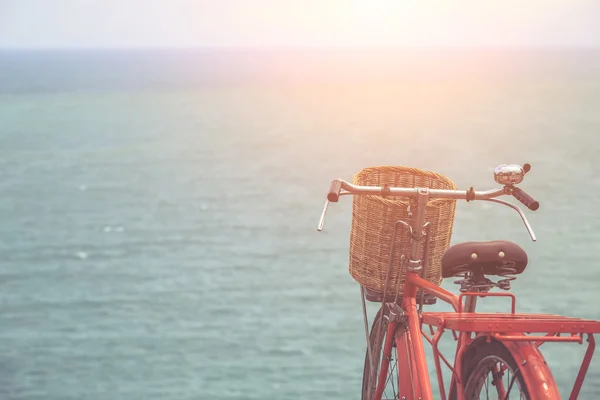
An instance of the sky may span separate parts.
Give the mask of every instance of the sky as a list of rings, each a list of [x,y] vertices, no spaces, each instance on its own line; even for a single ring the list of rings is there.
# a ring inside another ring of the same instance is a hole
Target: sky
[[[156,47],[337,46],[600,46],[600,0],[594,0],[299,0],[4,0],[0,0],[0,48],[139,48]]]

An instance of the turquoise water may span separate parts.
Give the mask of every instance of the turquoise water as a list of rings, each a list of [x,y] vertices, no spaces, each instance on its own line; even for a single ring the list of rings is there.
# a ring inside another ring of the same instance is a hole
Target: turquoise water
[[[414,166],[446,174],[462,187],[493,188],[492,168],[501,162],[531,163],[533,167],[522,186],[542,203],[539,212],[528,214],[539,239],[532,244],[518,216],[509,209],[483,203],[459,204],[453,241],[511,239],[529,251],[530,265],[513,285],[521,312],[561,313],[600,320],[596,252],[599,238],[596,204],[600,194],[600,163],[595,155],[600,147],[600,58],[593,52],[444,55],[415,61],[414,54],[369,58],[339,55],[266,56],[261,53],[47,53],[1,53],[0,63],[0,397],[4,399],[359,399],[365,346],[358,286],[347,273],[350,201],[331,207],[324,232],[317,233],[316,225],[331,178],[348,178],[365,166],[391,164]],[[546,344],[542,348],[565,395],[573,382],[585,347],[572,344]],[[595,357],[580,398],[597,398],[600,393],[600,362]],[[508,304],[490,302],[483,308],[507,310]],[[449,279],[443,286],[458,292]]]

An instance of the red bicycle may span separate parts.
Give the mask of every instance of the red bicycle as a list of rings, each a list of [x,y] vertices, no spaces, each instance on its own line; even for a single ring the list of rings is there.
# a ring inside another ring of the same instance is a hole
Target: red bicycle
[[[544,342],[574,342],[582,344],[586,336],[588,346],[569,398],[577,399],[595,349],[594,333],[600,332],[600,322],[556,315],[517,313],[514,293],[488,292],[493,288],[509,289],[511,280],[524,271],[527,264],[527,255],[519,245],[506,241],[461,243],[447,248],[441,263],[442,278],[460,277],[461,294],[457,296],[423,278],[422,269],[423,226],[427,225],[425,209],[431,199],[484,200],[507,205],[519,213],[532,239],[537,240],[521,208],[496,197],[510,194],[534,212],[540,204],[518,187],[531,166],[501,165],[494,170],[495,181],[503,187],[487,191],[432,189],[420,187],[359,186],[338,179],[332,182],[318,227],[322,231],[328,205],[343,195],[401,197],[409,198],[414,209],[408,222],[402,222],[409,228],[410,238],[403,291],[396,290],[395,298],[390,299],[387,281],[383,293],[369,293],[365,287],[361,287],[367,346],[363,377],[362,400],[398,399],[431,400],[433,395],[423,342],[423,337],[431,344],[441,399],[505,399],[514,398],[535,400],[560,398],[556,382],[539,349]],[[490,296],[506,296],[512,301],[511,311],[506,313],[476,313],[476,299]],[[453,364],[439,350],[439,339],[449,330],[457,344]],[[433,298],[449,303],[455,312],[423,312],[421,307]],[[369,331],[364,297],[382,302]],[[451,371],[449,391],[445,390],[442,369],[442,361]],[[490,277],[501,277],[495,283]]]

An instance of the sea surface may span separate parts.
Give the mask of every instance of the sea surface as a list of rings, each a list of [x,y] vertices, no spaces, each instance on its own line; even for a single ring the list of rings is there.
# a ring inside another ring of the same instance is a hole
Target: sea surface
[[[348,179],[365,166],[406,165],[443,173],[462,188],[493,189],[493,167],[503,163],[529,163],[533,166],[521,187],[541,202],[540,210],[526,213],[539,239],[533,244],[517,214],[504,206],[479,202],[458,204],[453,241],[508,239],[526,248],[531,262],[513,285],[518,311],[563,314],[600,320],[600,221],[597,207],[600,196],[600,49],[462,50],[208,50],[104,51],[0,51],[0,400],[134,399],[360,399],[365,342],[358,285],[347,272],[351,201],[347,198],[331,206],[323,233],[315,229],[331,179]],[[576,344],[545,344],[542,349],[566,398],[586,348]],[[600,358],[594,357],[580,399],[600,398]],[[508,301],[484,300],[482,310],[509,311]],[[459,288],[448,278],[442,286],[457,293]],[[450,337],[442,344],[452,359]],[[429,310],[448,310],[443,304]]]

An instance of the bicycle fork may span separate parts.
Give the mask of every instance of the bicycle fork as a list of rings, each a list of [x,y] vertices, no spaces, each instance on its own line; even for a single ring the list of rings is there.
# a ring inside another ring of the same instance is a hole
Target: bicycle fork
[[[429,383],[429,374],[426,362],[422,338],[420,334],[421,330],[419,317],[414,299],[412,299],[412,307],[409,302],[408,311],[399,317],[391,318],[387,329],[377,386],[373,400],[381,400],[388,378],[392,349],[395,344],[397,353],[398,387],[399,399],[410,400],[429,400],[433,398],[432,389]]]

